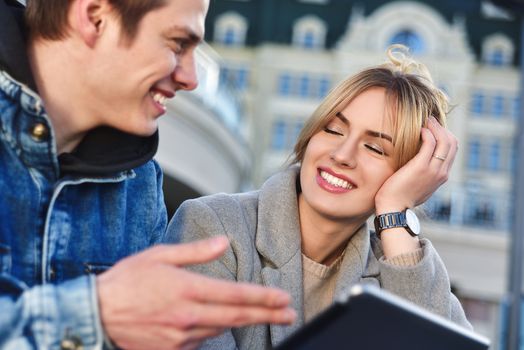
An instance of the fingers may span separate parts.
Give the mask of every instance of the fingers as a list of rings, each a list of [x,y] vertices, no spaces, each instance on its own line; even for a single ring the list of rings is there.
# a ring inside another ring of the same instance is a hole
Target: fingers
[[[222,236],[216,237],[204,240],[188,243],[172,245],[159,245],[149,249],[141,253],[148,259],[178,266],[206,263],[216,259],[222,255],[229,245],[228,237]]]
[[[435,150],[436,144],[436,139],[433,133],[427,128],[422,128],[421,131],[422,143],[421,147],[417,156],[422,157],[427,165],[432,160],[433,154]]]
[[[182,317],[177,317],[176,322],[182,320],[191,320],[191,324],[177,324],[176,326],[181,328],[204,327],[208,327],[211,329],[222,329],[234,327],[239,327],[256,324],[290,324],[294,322],[296,318],[296,312],[290,308],[272,309],[254,306],[244,306],[232,305],[195,303],[185,311],[189,314]]]
[[[280,308],[289,305],[290,301],[290,296],[285,292],[281,290],[252,284],[232,282],[196,275],[192,280],[191,296],[193,300],[208,303],[239,305],[243,305],[262,306],[270,308]]]
[[[451,167],[455,158],[458,147],[458,142],[455,136],[448,130],[439,124],[434,117],[429,117],[428,129],[433,137],[433,141],[426,131],[422,133],[423,141],[423,146],[426,140],[428,144],[426,148],[430,149],[429,145],[434,144],[433,152],[431,153],[430,164],[434,164],[434,166],[443,167],[447,172]]]

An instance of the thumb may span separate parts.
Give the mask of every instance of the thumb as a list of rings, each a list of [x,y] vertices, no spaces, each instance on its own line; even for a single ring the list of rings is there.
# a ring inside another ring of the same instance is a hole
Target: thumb
[[[146,252],[152,260],[169,264],[180,266],[204,263],[214,260],[221,256],[230,244],[226,236],[218,236],[213,238],[187,243],[172,245],[159,245],[150,249]]]

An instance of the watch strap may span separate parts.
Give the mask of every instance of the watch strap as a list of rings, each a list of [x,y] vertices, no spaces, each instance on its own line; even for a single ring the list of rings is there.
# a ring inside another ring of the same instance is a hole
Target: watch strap
[[[381,214],[375,217],[375,227],[377,231],[381,231],[387,229],[399,227],[407,227],[406,216],[404,212],[395,212],[391,213]]]

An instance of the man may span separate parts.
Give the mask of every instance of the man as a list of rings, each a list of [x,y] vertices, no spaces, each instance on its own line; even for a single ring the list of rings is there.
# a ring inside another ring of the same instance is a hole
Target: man
[[[208,262],[220,256],[229,244],[224,237],[189,245],[147,247],[163,241],[167,221],[161,188],[161,170],[152,159],[158,144],[157,120],[165,111],[165,99],[174,97],[178,90],[193,90],[197,84],[194,63],[194,50],[203,37],[208,0],[29,0],[26,11],[13,0],[0,0],[0,180],[0,349],[86,349],[115,346],[127,349],[154,349],[195,348],[205,338],[219,334],[225,328],[257,323],[291,323],[296,315],[289,307],[289,296],[281,291],[249,285],[232,284],[187,272],[182,266]]]

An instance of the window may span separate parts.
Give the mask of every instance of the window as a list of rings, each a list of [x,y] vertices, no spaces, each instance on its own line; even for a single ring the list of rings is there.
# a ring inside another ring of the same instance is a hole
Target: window
[[[472,216],[473,222],[474,224],[483,225],[490,224],[492,225],[494,221],[494,211],[490,204],[486,202],[482,203],[479,203],[474,209],[473,218]]]
[[[503,66],[504,64],[504,52],[500,49],[494,49],[493,51],[488,53],[487,56],[487,63],[493,66]]]
[[[323,98],[328,94],[330,87],[331,84],[329,79],[324,77],[325,78],[321,78],[319,83],[318,96],[319,98]]]
[[[303,35],[302,42],[303,40],[302,46],[306,48],[314,48],[318,46],[315,39],[315,34],[311,31],[306,31]]]
[[[319,18],[315,16],[309,15],[301,18],[296,21],[293,28],[293,38],[292,40],[294,45],[300,47],[307,49],[318,49],[323,48],[325,44],[325,40],[327,29],[325,23]]]
[[[242,68],[237,71],[237,80],[236,78],[237,84],[237,88],[241,90],[245,90],[248,86],[248,76],[249,78],[248,70]]]
[[[471,170],[479,170],[480,168],[480,164],[481,150],[480,143],[477,141],[470,141],[468,147],[468,168]]]
[[[516,153],[517,146],[517,142],[515,139],[513,142],[513,146],[514,147],[510,148],[509,155],[509,169],[510,173],[514,173],[516,169],[517,160],[517,151]]]
[[[247,20],[240,15],[234,12],[227,12],[217,17],[215,24],[214,31],[214,41],[221,44],[228,46],[243,46],[245,42],[248,25]]]
[[[489,170],[494,171],[498,171],[500,170],[501,150],[500,144],[498,141],[494,141],[490,146],[489,155],[489,160],[488,162]]]
[[[249,83],[249,70],[244,67],[221,67],[221,73],[223,82],[239,90],[244,90],[248,87]]]
[[[504,115],[504,97],[500,95],[497,95],[493,97],[492,106],[492,113],[494,117],[499,118]]]
[[[325,97],[330,89],[331,81],[324,75],[319,75],[308,73],[283,73],[278,77],[277,86],[278,95],[283,96],[296,97],[310,99],[321,99]]]
[[[307,75],[303,75],[300,79],[299,92],[299,96],[304,97],[308,97],[309,95],[310,80],[308,76]]]
[[[291,150],[294,146],[302,129],[304,124],[303,119],[291,118],[288,116],[281,116],[273,122],[272,133],[272,139],[271,146],[272,150],[277,151],[287,151]]]
[[[389,41],[388,46],[392,44],[402,44],[408,47],[413,54],[421,54],[425,52],[425,47],[424,42],[420,35],[413,31],[409,29],[405,29],[400,31],[393,35]]]
[[[236,33],[235,29],[230,27],[225,29],[225,33],[223,38],[222,43],[226,45],[227,46],[231,46],[235,45],[238,41],[238,39],[236,37]]]
[[[273,150],[284,150],[286,147],[286,132],[287,126],[285,122],[281,120],[276,120],[278,121],[274,121],[272,129],[272,141],[271,146]]]
[[[480,115],[484,113],[484,106],[485,100],[484,96],[481,92],[477,92],[473,94],[471,102],[471,112],[476,115]]]
[[[301,132],[304,125],[304,122],[301,120],[295,122],[293,135],[291,139],[291,143],[290,148],[294,147],[295,144]]]
[[[513,97],[512,108],[512,116],[514,120],[519,120],[517,119],[521,118],[521,108],[520,99],[519,97],[515,97],[514,99]]]
[[[482,60],[487,64],[494,67],[508,66],[512,62],[514,54],[515,48],[512,42],[506,35],[497,33],[486,37],[482,44]]]
[[[279,77],[278,82],[278,91],[280,95],[285,96],[286,96],[290,95],[291,89],[291,76],[287,74],[284,74]]]

